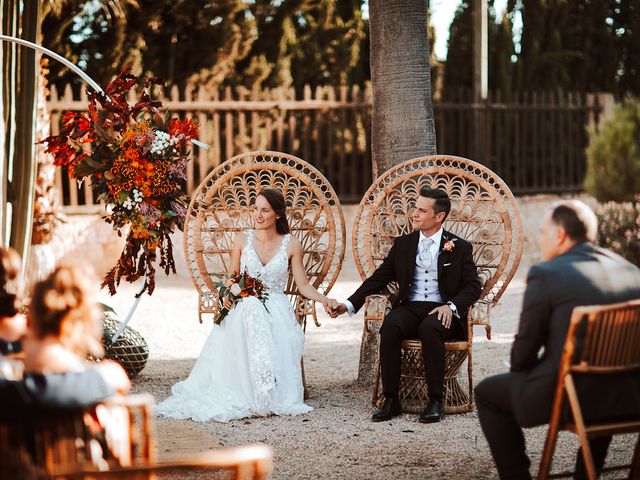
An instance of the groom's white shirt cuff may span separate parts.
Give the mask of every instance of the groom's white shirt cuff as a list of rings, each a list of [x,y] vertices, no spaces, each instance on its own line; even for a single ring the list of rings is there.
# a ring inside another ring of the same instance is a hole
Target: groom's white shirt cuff
[[[351,302],[349,300],[345,300],[342,302],[347,308],[347,312],[350,317],[355,314],[355,309]]]

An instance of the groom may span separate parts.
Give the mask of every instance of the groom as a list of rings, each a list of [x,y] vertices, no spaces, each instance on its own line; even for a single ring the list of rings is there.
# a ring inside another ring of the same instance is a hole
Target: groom
[[[384,321],[381,330],[380,357],[384,400],[380,408],[373,413],[372,422],[384,421],[401,414],[401,407],[398,396],[401,370],[401,342],[406,339],[420,339],[422,346],[429,400],[426,410],[419,416],[419,421],[424,423],[439,422],[443,417],[443,388],[445,364],[445,341],[467,339],[467,310],[480,296],[481,288],[473,258],[471,244],[444,230],[442,226],[451,208],[451,202],[446,193],[439,189],[421,188],[412,217],[413,233],[396,238],[393,246],[381,265],[356,291],[348,300],[335,306],[332,313],[333,317],[348,312],[350,316],[363,306],[366,296],[381,292],[390,282],[397,282],[399,287],[397,295],[392,300],[393,308]]]

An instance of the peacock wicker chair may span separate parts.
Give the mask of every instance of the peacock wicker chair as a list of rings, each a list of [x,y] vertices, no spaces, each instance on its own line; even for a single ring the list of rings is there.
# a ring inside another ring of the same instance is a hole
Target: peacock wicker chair
[[[447,342],[444,401],[446,413],[461,413],[473,410],[472,387],[472,351],[473,325],[484,325],[489,339],[491,310],[497,303],[516,271],[523,250],[523,234],[521,218],[514,196],[503,180],[486,167],[465,158],[443,155],[436,155],[413,159],[397,165],[380,176],[364,195],[356,215],[352,237],[354,257],[360,275],[364,279],[372,274],[388,253],[396,237],[412,232],[411,216],[415,206],[415,201],[422,187],[437,188],[447,191],[452,203],[452,209],[444,225],[445,229],[469,241],[473,246],[473,254],[483,288],[480,298],[468,312],[468,340]],[[388,295],[372,295],[365,301],[365,321],[360,363],[360,377],[366,376],[365,365],[374,365],[375,369],[371,375],[374,385],[373,402],[376,406],[381,400],[379,359],[378,355],[380,326],[391,307]],[[402,370],[399,396],[405,412],[421,412],[429,402],[420,342],[416,340],[405,340],[402,346]],[[466,359],[468,367],[467,392],[459,382],[459,372]],[[398,287],[390,284],[388,293],[393,293]]]
[[[303,264],[311,284],[323,294],[327,294],[337,279],[345,253],[346,233],[343,213],[336,193],[323,175],[307,162],[288,154],[270,151],[255,151],[238,155],[224,162],[208,175],[193,194],[184,225],[184,247],[187,266],[199,295],[199,319],[201,323],[205,315],[215,316],[219,308],[218,296],[215,283],[228,272],[231,250],[235,235],[253,227],[252,206],[259,191],[264,188],[276,188],[284,194],[287,206],[287,216],[292,234],[300,240],[303,250]],[[285,292],[290,297],[299,322],[306,328],[308,315],[319,327],[314,302],[300,296],[290,271]]]

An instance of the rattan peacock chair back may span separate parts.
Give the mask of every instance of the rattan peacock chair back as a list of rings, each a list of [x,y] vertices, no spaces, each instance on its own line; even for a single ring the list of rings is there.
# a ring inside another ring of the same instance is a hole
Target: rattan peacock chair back
[[[436,155],[418,158],[404,162],[394,167],[379,177],[364,195],[355,219],[352,240],[355,261],[362,279],[367,278],[385,258],[396,237],[412,231],[411,216],[415,207],[415,201],[422,187],[438,188],[447,192],[452,201],[452,209],[444,225],[445,229],[472,243],[475,261],[483,287],[481,297],[471,311],[473,323],[485,325],[490,336],[490,310],[499,300],[518,267],[523,247],[523,233],[521,217],[514,196],[504,181],[489,169],[469,159],[445,155]]]
[[[343,213],[336,193],[323,175],[310,164],[292,155],[270,151],[255,151],[238,155],[224,162],[208,175],[193,194],[186,218],[184,230],[184,248],[187,265],[194,284],[200,295],[199,316],[201,323],[205,314],[215,315],[219,306],[215,282],[227,274],[234,237],[237,233],[253,228],[252,208],[259,191],[264,188],[276,188],[284,194],[287,206],[287,216],[292,233],[301,241],[303,249],[303,263],[310,283],[322,293],[328,293],[338,276],[345,253],[346,235]],[[313,303],[299,296],[294,280],[290,273],[285,292],[291,297],[299,321],[304,325],[309,314],[318,325]]]

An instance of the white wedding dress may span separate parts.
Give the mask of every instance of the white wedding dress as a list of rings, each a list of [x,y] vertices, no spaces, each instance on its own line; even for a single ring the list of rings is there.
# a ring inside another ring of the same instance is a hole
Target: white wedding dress
[[[309,412],[313,408],[303,403],[303,388],[300,363],[304,345],[304,334],[294,315],[293,307],[284,292],[288,275],[288,260],[286,249],[291,235],[285,235],[279,250],[266,265],[262,264],[253,246],[253,231],[247,231],[247,242],[241,254],[241,270],[261,279],[267,287],[268,298],[264,306],[256,297],[247,297],[239,301],[218,326],[214,326],[189,377],[173,386],[171,396],[156,406],[156,412],[167,417],[182,419],[189,418],[199,421],[214,420],[224,422],[231,420],[255,416],[282,415],[295,415]]]

